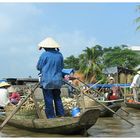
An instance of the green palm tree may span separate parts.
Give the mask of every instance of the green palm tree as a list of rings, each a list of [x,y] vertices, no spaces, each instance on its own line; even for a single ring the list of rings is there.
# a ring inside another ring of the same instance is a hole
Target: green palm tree
[[[79,68],[79,58],[78,58],[73,55],[72,55],[68,57],[64,60],[64,67],[67,68],[72,68],[76,70],[80,69]]]
[[[103,53],[102,48],[101,46],[97,45],[91,48],[87,47],[84,51],[83,49],[83,52],[80,56],[79,54],[79,58],[80,62],[79,61],[80,67],[80,72],[82,72],[85,76],[86,81],[89,82],[93,82],[91,81],[95,78],[97,81],[97,76],[101,74],[102,71],[101,66],[101,58],[103,57],[101,57]]]

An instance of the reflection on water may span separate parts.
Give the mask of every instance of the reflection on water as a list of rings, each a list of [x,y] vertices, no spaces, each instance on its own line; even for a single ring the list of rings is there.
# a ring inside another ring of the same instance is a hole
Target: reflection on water
[[[114,116],[114,117],[99,118],[94,126],[88,130],[88,133],[91,135],[88,137],[140,137],[140,120],[139,122],[140,114],[140,110],[133,109],[131,108],[127,108],[123,107],[128,113],[129,111],[129,115],[125,112],[121,110],[118,111],[118,113],[128,120],[134,124],[136,125],[134,126],[130,126],[132,125],[128,123],[119,117],[115,115]],[[0,133],[0,137],[83,137],[80,135],[61,135],[55,134],[57,135],[52,134],[40,133],[36,133],[20,129],[18,129],[14,127],[9,126],[5,126],[3,130]]]
[[[126,108],[122,107],[128,112],[129,112],[129,115],[123,111],[121,110],[118,111],[117,113],[118,113],[126,119],[134,124],[134,126],[133,126],[124,120],[119,117],[115,115],[114,116],[114,117],[103,118],[99,118],[96,124],[91,128],[90,128],[88,132],[89,132],[91,136],[89,137],[127,137],[125,138],[132,137],[140,137],[140,120],[139,122],[140,114],[140,110],[135,109],[131,108]]]

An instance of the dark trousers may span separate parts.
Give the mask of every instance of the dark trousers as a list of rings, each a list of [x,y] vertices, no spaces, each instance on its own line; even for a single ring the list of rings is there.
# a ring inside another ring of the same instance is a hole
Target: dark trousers
[[[45,104],[45,111],[47,118],[55,118],[57,116],[64,116],[64,110],[62,102],[60,95],[61,93],[60,89],[43,89],[43,92]],[[53,100],[54,102],[54,107],[53,104]],[[54,108],[55,105],[55,110]]]

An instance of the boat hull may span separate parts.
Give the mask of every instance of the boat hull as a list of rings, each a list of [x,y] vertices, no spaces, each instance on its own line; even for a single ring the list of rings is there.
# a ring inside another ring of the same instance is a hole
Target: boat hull
[[[115,112],[117,112],[121,107],[121,103],[125,100],[121,99],[117,99],[119,100],[113,100],[105,101],[99,100],[97,101],[103,104],[114,111]],[[100,115],[100,117],[113,117],[114,113],[110,111],[110,110],[103,106],[98,104],[99,103],[94,102],[97,103],[93,106],[88,107],[85,109],[99,108],[101,112]]]
[[[24,129],[37,132],[43,132],[53,134],[80,134],[84,133],[85,130],[87,130],[95,124],[100,114],[100,110],[98,109],[91,109],[86,111],[79,117],[74,118],[72,117],[67,117],[51,119],[17,119],[11,118],[8,123],[10,125],[15,127]],[[0,121],[4,121],[5,119],[5,117],[0,117]]]
[[[140,103],[134,103],[136,102],[128,103],[130,102],[125,102],[126,106],[129,107],[133,108],[140,109]]]
[[[114,113],[109,110],[106,108],[102,109],[101,108],[101,112],[100,117],[113,117]],[[106,107],[109,107],[111,109],[115,112],[117,112],[121,107],[122,106],[117,104],[113,104]]]

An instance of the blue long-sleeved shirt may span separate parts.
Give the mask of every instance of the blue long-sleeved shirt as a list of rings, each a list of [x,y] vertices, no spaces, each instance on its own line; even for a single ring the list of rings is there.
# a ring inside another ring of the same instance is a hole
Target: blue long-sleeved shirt
[[[51,50],[43,52],[39,59],[39,60],[37,64],[37,70],[39,70],[41,74],[41,76],[40,85],[43,87],[41,88],[48,89],[60,89],[62,85],[62,74],[63,64],[64,66],[63,62],[63,58],[62,54],[58,51],[54,50]]]

